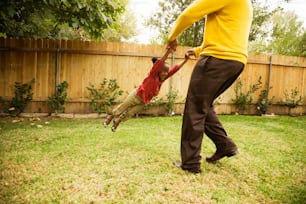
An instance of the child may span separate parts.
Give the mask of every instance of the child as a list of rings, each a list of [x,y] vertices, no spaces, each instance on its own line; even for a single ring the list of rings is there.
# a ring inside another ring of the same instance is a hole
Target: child
[[[147,77],[143,80],[142,84],[137,87],[139,88],[134,89],[120,105],[110,112],[110,113],[105,119],[104,123],[104,127],[107,127],[114,118],[112,129],[113,132],[115,132],[120,122],[124,121],[131,117],[135,114],[143,109],[145,105],[149,103],[151,99],[159,93],[161,86],[163,82],[174,74],[186,63],[189,58],[189,54],[188,50],[185,54],[185,59],[180,64],[173,66],[169,71],[169,65],[165,61],[168,56],[173,50],[169,49],[167,51],[161,59],[152,58],[153,66],[150,71]]]

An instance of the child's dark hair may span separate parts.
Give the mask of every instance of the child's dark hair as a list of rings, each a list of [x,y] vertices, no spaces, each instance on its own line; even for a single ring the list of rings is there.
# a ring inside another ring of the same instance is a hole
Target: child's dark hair
[[[156,57],[152,57],[152,60],[153,64],[159,59]]]

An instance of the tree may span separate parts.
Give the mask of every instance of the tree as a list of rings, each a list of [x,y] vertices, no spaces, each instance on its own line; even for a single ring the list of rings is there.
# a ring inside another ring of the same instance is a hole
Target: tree
[[[159,37],[163,43],[165,43],[172,25],[179,15],[188,5],[192,3],[192,0],[164,1],[159,2],[160,9],[148,20],[147,25],[153,28],[158,29],[160,33]],[[261,4],[259,0],[251,0],[254,8],[254,17],[250,33],[249,40],[253,41],[257,39],[265,38],[268,36],[268,32],[266,29],[266,25],[270,17],[277,9],[270,11],[269,6]],[[202,20],[195,23],[188,29],[181,34],[178,40],[179,40],[180,45],[188,46],[192,46],[192,47],[200,45],[202,43],[202,39],[205,23],[204,17]],[[283,0],[286,2],[289,0]]]
[[[272,38],[268,43],[268,47],[276,54],[288,55],[299,56],[305,56],[306,50],[302,48],[302,44],[303,37],[306,33],[302,22],[298,20],[298,16],[293,12],[277,12],[272,16],[273,27]]]
[[[269,6],[265,4],[262,4],[258,1],[260,0],[252,0],[253,10],[253,19],[252,23],[249,37],[249,41],[254,41],[258,39],[262,39],[267,37],[269,33],[267,29],[267,25],[269,22],[270,16],[276,11],[274,10],[270,11]]]
[[[110,28],[115,29],[117,25],[115,23],[117,19],[125,10],[125,6],[121,0],[102,0],[98,1],[86,0],[71,1],[65,0],[43,0],[39,1],[35,0],[0,0],[0,36],[48,38],[57,38],[63,29],[65,30],[75,31],[80,34],[86,34],[91,38],[100,40],[104,38],[103,34],[105,30]]]
[[[306,37],[306,33],[301,21],[298,20],[298,16],[292,12],[285,12],[281,9],[278,9],[269,19],[270,24],[266,25],[267,34],[267,38],[258,38],[254,40],[254,41],[250,43],[250,51],[259,52],[259,53],[264,52],[271,52],[275,54],[287,55],[296,56],[306,56],[306,50],[305,45]]]
[[[159,30],[159,39],[161,39],[162,43],[165,43],[173,24],[179,15],[193,0],[179,0],[175,1],[159,1],[159,8],[148,21],[146,25]],[[180,45],[185,46],[199,46],[202,42],[203,31],[204,27],[205,19],[203,19],[195,23],[189,28],[182,33],[179,37],[178,41],[179,41]]]
[[[128,10],[126,10],[117,20],[116,22],[117,28],[111,28],[104,31],[104,41],[116,42],[120,42],[128,40],[133,37],[136,36],[136,29],[135,31],[136,23],[136,19],[135,15]]]

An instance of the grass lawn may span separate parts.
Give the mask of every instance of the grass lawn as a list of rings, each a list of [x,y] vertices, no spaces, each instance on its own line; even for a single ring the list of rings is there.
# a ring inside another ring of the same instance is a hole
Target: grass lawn
[[[221,160],[215,164],[207,164],[203,158],[201,174],[195,175],[183,171],[173,166],[172,161],[180,159],[180,137],[181,117],[160,117],[132,119],[120,125],[116,133],[112,133],[110,128],[105,129],[102,125],[102,119],[67,119],[43,118],[39,121],[26,120],[12,124],[13,118],[0,118],[0,203],[110,203],[172,203],[223,203],[227,204],[246,203],[306,203],[306,197],[306,117],[271,117],[223,115],[219,117],[223,123],[229,135],[238,145],[240,152],[238,156]],[[204,137],[202,149],[202,158],[214,153],[215,149],[213,144],[208,138]]]

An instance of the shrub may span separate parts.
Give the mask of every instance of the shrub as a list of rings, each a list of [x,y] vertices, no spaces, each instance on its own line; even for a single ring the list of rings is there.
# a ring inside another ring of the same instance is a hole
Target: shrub
[[[165,108],[166,110],[169,115],[173,115],[173,113],[175,110],[175,102],[178,95],[178,91],[174,91],[172,90],[166,95],[167,99],[167,100]]]
[[[22,112],[23,112],[28,102],[32,100],[32,95],[34,94],[30,91],[32,91],[32,85],[35,81],[33,78],[29,83],[25,83],[15,82],[14,88],[15,86],[14,96],[10,102],[7,110],[4,111],[8,113],[12,116],[17,116]]]
[[[87,88],[90,94],[90,103],[93,110],[99,114],[103,113],[107,113],[110,111],[110,107],[115,104],[118,97],[122,95],[124,93],[123,92],[115,79],[109,79],[111,80],[104,79],[99,88],[97,89],[93,86],[95,85],[90,84]]]
[[[268,94],[269,90],[273,87],[269,87],[269,88],[261,90],[257,104],[258,105],[257,108],[261,114],[266,114],[266,113],[271,106],[272,105],[272,101],[274,97],[274,95],[271,100],[268,98]]]
[[[291,89],[291,93],[289,94],[286,89],[284,93],[285,99],[285,101],[280,103],[283,104],[289,108],[289,113],[287,114],[291,115],[291,109],[295,108],[299,105],[300,105],[302,101],[302,97],[297,95],[299,94],[297,87],[294,88],[296,89]]]
[[[161,98],[156,97],[158,96],[154,96],[149,103],[144,106],[144,109],[147,110],[154,106],[161,106],[159,105],[163,104],[163,99]]]
[[[261,81],[261,77],[259,77],[258,81],[255,85],[251,85],[248,91],[244,93],[242,91],[242,86],[243,88],[242,82],[239,77],[238,81],[237,79],[237,83],[234,89],[235,93],[235,98],[231,100],[234,102],[234,103],[237,109],[237,112],[240,113],[241,111],[245,111],[249,109],[249,105],[251,105],[253,100],[252,94],[258,90],[261,86],[262,82]]]
[[[48,97],[47,102],[48,107],[50,108],[52,112],[59,113],[63,113],[65,110],[64,105],[67,101],[67,91],[66,91],[68,87],[68,83],[65,81],[63,81],[63,82],[57,85],[56,88],[55,93],[50,97]]]

